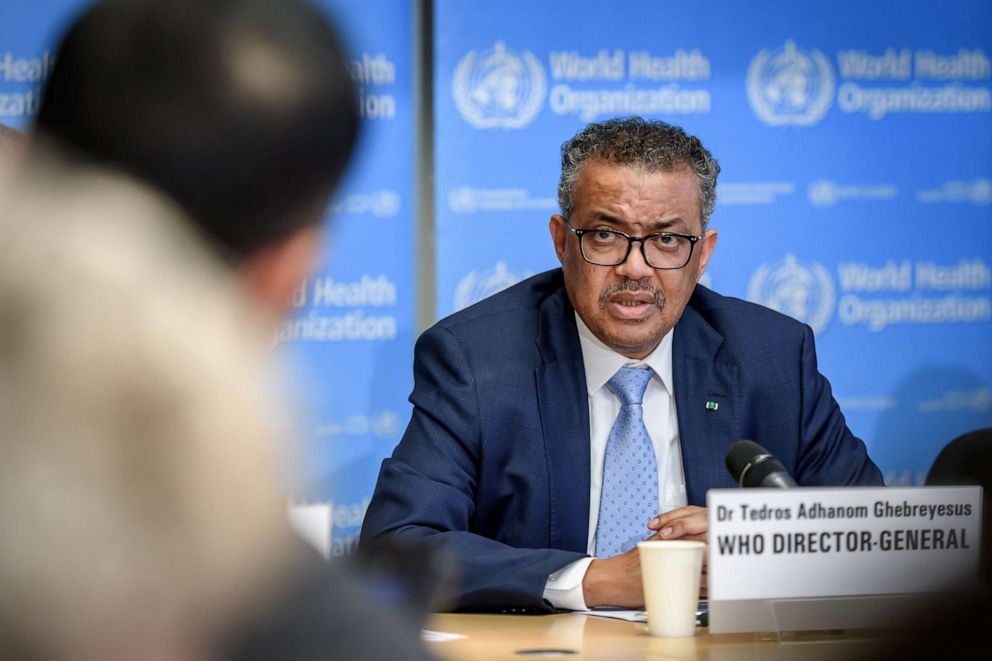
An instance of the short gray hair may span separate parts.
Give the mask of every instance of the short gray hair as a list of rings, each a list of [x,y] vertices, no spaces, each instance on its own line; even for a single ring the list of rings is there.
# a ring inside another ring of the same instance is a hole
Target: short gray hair
[[[581,166],[586,159],[595,158],[622,165],[638,165],[652,172],[686,169],[695,174],[698,187],[702,228],[706,227],[716,204],[716,182],[720,169],[719,165],[697,137],[689,135],[681,128],[659,120],[648,121],[638,117],[612,119],[587,125],[584,129],[562,145],[562,167],[558,190],[558,199],[562,215],[567,219],[573,211],[573,193]]]

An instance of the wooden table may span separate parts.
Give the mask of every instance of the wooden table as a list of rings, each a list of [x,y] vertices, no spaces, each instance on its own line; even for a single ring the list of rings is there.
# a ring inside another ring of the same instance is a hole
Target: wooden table
[[[428,649],[443,659],[461,660],[550,658],[569,659],[646,659],[728,661],[771,659],[823,660],[867,658],[885,641],[879,635],[866,632],[810,632],[780,637],[772,633],[750,634],[709,634],[707,628],[697,628],[697,635],[689,639],[649,637],[645,624],[571,613],[567,614],[528,616],[510,615],[436,614],[428,624],[427,630],[467,636],[459,639],[427,642]]]

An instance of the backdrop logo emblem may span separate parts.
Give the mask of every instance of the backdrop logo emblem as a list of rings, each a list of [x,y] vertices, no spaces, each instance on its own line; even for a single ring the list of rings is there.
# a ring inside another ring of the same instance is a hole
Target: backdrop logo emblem
[[[756,270],[749,281],[748,296],[751,301],[761,304],[808,324],[816,332],[822,330],[829,321],[834,310],[835,292],[833,281],[827,271],[821,264],[814,262],[807,264],[798,261],[793,254],[788,254],[783,261],[773,264],[764,264]]]
[[[450,190],[448,197],[449,207],[456,213],[471,213],[477,210],[477,197],[473,188],[463,186]]]
[[[789,39],[782,48],[771,50],[762,50],[751,60],[747,75],[747,96],[752,109],[761,121],[770,126],[794,125],[811,126],[819,122],[829,109],[834,93],[835,82],[833,70],[828,60],[821,51],[813,49],[807,51],[799,48]]]
[[[976,205],[987,205],[992,204],[992,180],[985,178],[978,178],[971,182],[968,187],[968,196],[971,202]]]
[[[456,289],[454,301],[454,307],[456,311],[465,308],[513,285],[530,276],[530,272],[515,273],[509,270],[504,261],[499,261],[494,268],[478,271],[471,271],[460,281]]]
[[[493,48],[482,52],[471,51],[461,59],[454,72],[452,87],[453,99],[463,118],[474,127],[483,129],[496,128],[522,128],[528,125],[535,119],[543,104],[546,91],[546,77],[544,69],[538,59],[529,51],[516,52],[506,48],[504,42],[497,42]]]
[[[839,193],[836,185],[832,182],[828,180],[818,180],[811,183],[808,189],[808,199],[813,206],[820,207],[830,207],[837,203],[839,197]]]

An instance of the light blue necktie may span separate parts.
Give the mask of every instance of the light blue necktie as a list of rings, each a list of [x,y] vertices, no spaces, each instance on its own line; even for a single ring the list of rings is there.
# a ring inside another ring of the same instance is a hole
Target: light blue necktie
[[[649,520],[658,515],[658,483],[657,464],[654,449],[643,420],[642,401],[647,385],[654,373],[650,368],[622,367],[606,384],[621,401],[621,409],[609,435],[606,448],[596,539],[595,555],[599,558],[611,557],[627,552],[651,533],[646,527]]]

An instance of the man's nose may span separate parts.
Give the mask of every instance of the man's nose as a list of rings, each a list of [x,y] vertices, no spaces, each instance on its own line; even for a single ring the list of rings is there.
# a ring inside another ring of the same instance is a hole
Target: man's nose
[[[615,267],[617,274],[632,280],[640,280],[653,274],[654,269],[646,263],[643,255],[643,251],[641,242],[633,242],[628,255],[625,261]]]

